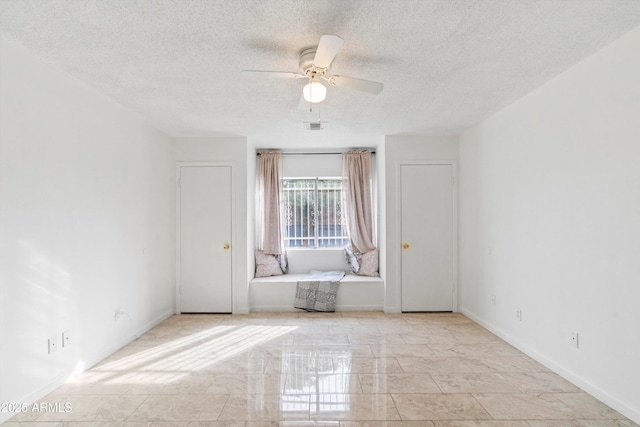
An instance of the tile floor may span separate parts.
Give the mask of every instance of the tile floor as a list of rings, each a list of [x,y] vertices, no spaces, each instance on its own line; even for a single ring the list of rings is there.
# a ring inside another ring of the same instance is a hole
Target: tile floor
[[[311,313],[258,313],[245,316],[215,315],[184,315],[172,317],[41,401],[71,407],[69,412],[63,411],[19,414],[4,426],[111,426],[312,427],[419,427],[508,427],[568,427],[638,426],[553,373],[462,315],[456,314]]]

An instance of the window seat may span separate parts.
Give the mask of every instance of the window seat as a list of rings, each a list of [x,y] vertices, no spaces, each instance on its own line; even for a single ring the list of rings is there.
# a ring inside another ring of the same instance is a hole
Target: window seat
[[[255,278],[250,281],[249,296],[249,303],[250,311],[302,311],[294,307],[297,282],[304,279],[307,274],[287,274],[285,275]],[[384,298],[384,281],[379,277],[372,277],[352,275],[346,275],[340,282],[337,295],[336,306],[336,311],[382,311]]]

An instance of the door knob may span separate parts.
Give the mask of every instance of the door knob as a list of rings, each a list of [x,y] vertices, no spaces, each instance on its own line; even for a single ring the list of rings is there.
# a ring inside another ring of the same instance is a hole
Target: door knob
[[[230,249],[230,245],[228,244],[226,244],[223,246],[224,250],[228,250]]]
[[[409,248],[409,244],[408,243],[404,243],[403,246],[404,249],[408,249]]]

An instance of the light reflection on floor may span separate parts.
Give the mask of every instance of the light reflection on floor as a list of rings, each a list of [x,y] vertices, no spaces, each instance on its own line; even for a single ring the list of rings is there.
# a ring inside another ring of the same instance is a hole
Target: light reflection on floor
[[[217,326],[196,332],[146,348],[141,346],[140,351],[94,368],[78,379],[80,383],[123,384],[170,384],[268,343],[277,338],[295,332],[299,327],[288,325],[247,325],[243,326]],[[349,410],[351,352],[347,350],[317,349],[304,349],[296,348],[288,350],[284,347],[280,353],[281,371],[287,373],[281,380],[280,388],[283,392],[280,401],[280,410],[284,413],[297,413],[310,410],[313,414],[344,412]],[[246,363],[252,363],[251,357]]]
[[[284,395],[313,395],[312,407],[310,409],[312,413],[320,414],[326,412],[349,411],[350,377],[350,365],[351,355],[350,351],[316,350],[290,350],[283,354],[282,361],[282,372],[290,372],[284,385]],[[283,403],[283,412],[289,409]]]
[[[227,326],[218,326],[161,344],[115,361],[96,367],[84,377],[84,381],[100,381],[115,384],[142,384],[146,383],[159,384],[171,383],[217,363],[227,360],[252,348],[295,330],[296,326],[271,326],[250,325],[241,327]]]

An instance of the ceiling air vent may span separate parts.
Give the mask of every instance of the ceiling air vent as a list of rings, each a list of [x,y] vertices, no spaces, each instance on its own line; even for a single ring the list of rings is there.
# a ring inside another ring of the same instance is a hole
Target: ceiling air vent
[[[305,129],[308,130],[323,130],[324,128],[325,122],[304,122],[303,124]]]

